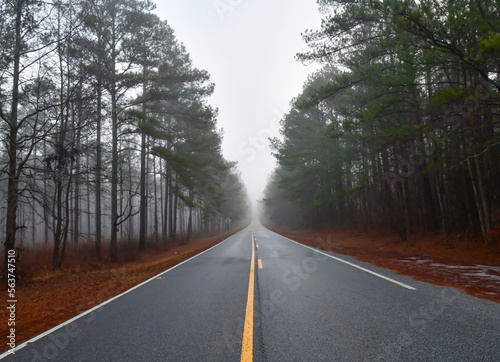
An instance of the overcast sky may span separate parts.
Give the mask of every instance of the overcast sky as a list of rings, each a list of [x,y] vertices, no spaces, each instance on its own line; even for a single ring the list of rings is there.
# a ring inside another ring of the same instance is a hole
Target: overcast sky
[[[158,15],[169,23],[174,30],[178,40],[184,44],[196,68],[207,70],[216,86],[209,103],[219,109],[218,127],[224,129],[223,154],[227,160],[236,161],[250,196],[253,200],[260,199],[268,177],[276,165],[269,147],[268,137],[278,136],[279,121],[288,110],[291,99],[301,92],[304,81],[317,67],[303,65],[295,60],[295,53],[308,50],[300,34],[307,29],[319,29],[321,17],[315,0],[188,0],[156,0]]]

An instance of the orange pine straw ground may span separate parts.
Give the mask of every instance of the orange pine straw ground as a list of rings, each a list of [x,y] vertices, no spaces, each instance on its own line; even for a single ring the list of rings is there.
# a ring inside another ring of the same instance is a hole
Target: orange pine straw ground
[[[16,312],[16,345],[41,333],[113,297],[185,260],[217,244],[227,238],[227,234],[216,237],[193,239],[188,244],[182,245],[170,243],[151,245],[150,250],[137,254],[137,243],[121,246],[118,254],[122,261],[114,263],[105,261],[101,263],[96,262],[94,256],[94,246],[87,244],[71,248],[68,252],[62,269],[55,272],[51,270],[51,246],[40,249],[35,253],[29,249],[21,252],[18,267],[22,274],[16,285],[16,298],[18,302]],[[6,304],[0,310],[1,336],[7,336],[7,321]],[[8,299],[5,287],[1,286],[4,305]],[[0,352],[8,349],[5,343],[1,343]],[[107,250],[107,246],[103,244],[103,250]]]
[[[399,274],[410,276],[418,280],[457,288],[477,297],[488,299],[500,303],[500,243],[497,235],[494,242],[487,245],[480,238],[473,240],[462,235],[453,235],[447,246],[440,235],[423,236],[419,235],[408,235],[408,241],[403,241],[392,233],[371,232],[363,233],[354,229],[340,228],[317,230],[301,230],[293,231],[270,227],[275,231],[294,240],[310,246],[317,247],[338,253],[352,256],[361,261],[369,262],[378,266],[394,270]]]

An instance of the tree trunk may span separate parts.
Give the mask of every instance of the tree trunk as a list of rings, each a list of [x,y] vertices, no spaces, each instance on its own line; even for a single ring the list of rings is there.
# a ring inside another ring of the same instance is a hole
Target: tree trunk
[[[117,244],[118,222],[118,132],[117,107],[116,92],[112,91],[112,152],[111,175],[111,222],[110,245],[110,255],[111,261],[117,261]]]
[[[477,212],[478,212],[478,216],[480,224],[481,230],[483,237],[483,239],[486,243],[486,240],[484,240],[484,234],[487,230],[484,218],[482,206],[482,202],[480,199],[481,195],[480,197],[479,187],[475,179],[474,174],[474,168],[473,168],[471,163],[470,158],[467,158],[467,163],[471,182],[473,189]]]
[[[8,279],[8,263],[9,253],[15,252],[15,240],[17,228],[16,220],[18,203],[18,191],[19,175],[17,171],[17,151],[18,145],[17,141],[18,133],[18,116],[19,94],[20,55],[21,47],[21,18],[24,0],[17,0],[16,4],[15,37],[13,73],[11,112],[9,125],[8,162],[7,208],[6,227],[6,231],[4,245],[4,261],[2,273],[3,282],[7,285]]]
[[[96,122],[96,161],[95,184],[95,238],[96,256],[98,261],[101,260],[101,239],[102,237],[101,232],[102,228],[101,223],[101,190],[102,168],[102,145],[101,141],[102,115],[102,80],[99,74],[97,82],[97,99]]]
[[[36,209],[36,204],[32,204],[34,205],[31,205],[31,214],[32,232],[32,245],[33,249],[35,248],[36,240],[36,224],[37,226],[36,219],[36,212],[35,207]],[[35,154],[36,156],[36,152],[35,150]]]
[[[87,172],[86,176],[87,190],[86,188],[87,195],[86,199],[87,227],[86,231],[87,237],[88,238],[91,234],[91,217],[90,219],[91,211],[91,203],[90,199],[91,193],[91,183],[90,170],[88,166],[90,165],[90,157],[88,153],[87,155]],[[87,145],[88,143],[88,139],[86,141]]]
[[[153,156],[153,179],[154,207],[154,236],[155,242],[158,242],[159,234],[159,226],[158,207],[159,207],[158,202],[158,190],[156,179],[156,157]]]
[[[44,244],[48,244],[49,240],[50,230],[50,226],[49,221],[50,215],[48,211],[48,207],[47,200],[46,198],[48,194],[47,181],[47,177],[44,177],[44,182],[43,180],[44,188],[44,208],[43,206],[44,212],[43,210],[44,216]],[[43,143],[43,158],[45,159],[47,156],[47,143],[45,140]]]
[[[177,191],[178,183],[178,176],[176,173],[175,186],[176,191],[174,201],[173,219],[172,238],[172,239],[175,243],[176,241],[177,227],[177,219],[178,199],[178,189]]]
[[[78,245],[80,229],[79,231],[80,219],[80,158],[77,154],[76,161],[76,171],[75,180],[74,195],[73,226],[73,243]],[[82,98],[81,89],[79,85],[78,90],[78,104],[77,102],[78,109],[77,114],[76,137],[76,148],[77,152],[80,152],[81,146],[81,127],[83,116],[82,111],[81,96]]]
[[[61,254],[58,260],[56,265],[57,269],[60,269],[64,260],[66,249],[67,242],[68,238],[69,228],[70,223],[69,222],[70,215],[69,198],[69,193],[71,189],[71,184],[72,174],[70,174],[65,197],[66,198],[65,203],[65,221],[62,236],[62,247]]]
[[[145,243],[147,231],[147,215],[146,182],[147,182],[146,173],[146,133],[141,131],[141,147],[140,160],[141,164],[140,175],[140,215],[139,238],[139,250],[142,251],[145,249]],[[143,98],[147,91],[147,83],[146,76],[147,70],[145,65],[143,68]],[[142,107],[142,111],[145,118],[147,114],[146,102],[147,101],[143,100]]]
[[[492,225],[492,220],[489,206],[488,199],[486,195],[486,189],[482,172],[479,161],[479,156],[475,156],[474,159],[476,170],[477,175],[479,196],[481,201],[481,205],[483,214],[484,229],[483,233],[484,234],[493,230]],[[486,238],[483,234],[484,241],[487,242],[491,242],[491,238]]]
[[[128,165],[129,183],[130,187],[129,188],[129,195],[128,195],[130,202],[131,205],[133,205],[133,193],[132,188],[131,186],[133,182],[132,175],[132,152],[128,150]],[[134,218],[130,217],[128,221],[128,236],[129,242],[131,241],[134,235]]]
[[[55,177],[55,197],[54,201],[55,205],[55,213],[54,217],[55,221],[54,234],[54,245],[53,250],[52,263],[53,269],[58,269],[59,252],[61,244],[62,238],[61,238],[63,227],[63,212],[62,208],[63,192],[62,179],[61,170],[57,170]]]
[[[118,134],[117,86],[116,81],[117,74],[116,67],[116,49],[117,45],[116,32],[116,18],[114,13],[112,19],[111,50],[111,83],[110,87],[111,99],[112,145],[111,178],[111,219],[110,242],[110,259],[114,262],[118,260],[117,249],[118,216]]]
[[[162,237],[164,241],[167,241],[168,232],[169,210],[169,186],[168,171],[169,167],[166,160],[165,159],[165,164],[164,168],[165,172],[164,205],[163,226],[162,233]]]
[[[168,177],[168,181],[170,185],[169,189],[168,200],[168,223],[169,239],[172,240],[173,236],[173,193],[172,188],[173,190],[172,173],[171,169],[169,166],[167,173]]]
[[[443,184],[443,179],[442,181],[439,177],[435,177],[437,178],[436,183],[436,188],[439,205],[440,210],[441,230],[445,243],[447,246],[449,244],[448,240],[446,222],[446,214],[443,200],[442,189],[445,187],[441,184]]]
[[[161,158],[159,161],[159,169],[160,167],[159,174],[160,178],[159,176],[160,186],[159,184],[160,192],[160,206],[159,204],[160,210],[160,225],[162,229],[162,239],[165,240],[165,236],[163,235],[163,231],[165,226],[164,222],[165,218],[165,201],[164,197],[163,178],[163,164]]]

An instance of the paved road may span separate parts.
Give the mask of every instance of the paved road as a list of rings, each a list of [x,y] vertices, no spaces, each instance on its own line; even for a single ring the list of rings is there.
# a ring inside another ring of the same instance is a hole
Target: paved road
[[[320,252],[293,242],[269,231],[256,223],[213,248],[124,295],[22,348],[13,356],[7,356],[7,361],[239,361],[242,355],[242,345],[250,342],[250,355],[256,361],[500,361],[500,304],[468,296],[457,290],[423,283],[348,257]],[[254,280],[253,299],[248,287]],[[254,268],[251,268],[252,248],[254,248]],[[252,229],[256,239],[252,243]]]

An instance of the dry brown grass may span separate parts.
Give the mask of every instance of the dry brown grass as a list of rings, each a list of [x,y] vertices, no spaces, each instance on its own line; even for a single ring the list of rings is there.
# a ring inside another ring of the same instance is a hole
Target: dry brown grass
[[[391,251],[410,256],[415,256],[445,258],[458,262],[467,263],[473,263],[496,266],[500,266],[500,241],[489,244],[485,244],[480,237],[472,238],[462,234],[454,234],[449,237],[448,244],[444,242],[442,236],[436,233],[425,235],[413,234],[407,236],[409,240],[403,241],[396,235],[388,231],[372,230],[363,231],[360,227],[345,228],[347,227],[324,228],[317,230],[306,230],[290,231],[272,226],[275,231],[289,235],[320,247],[318,240],[330,240],[333,248],[340,252],[359,249],[369,251],[390,253]]]
[[[45,244],[39,245],[34,248],[22,248],[19,253],[19,260],[16,267],[19,274],[20,282],[35,280],[43,280],[52,276],[68,273],[76,273],[102,269],[111,263],[109,255],[109,240],[104,240],[101,245],[101,251],[98,259],[94,242],[81,242],[77,244],[68,243],[62,265],[61,270],[53,270],[52,263],[53,245],[49,244]],[[118,241],[118,262],[131,262],[139,260],[146,260],[158,253],[161,253],[179,247],[182,243],[177,243],[161,241],[146,240],[147,250],[143,252],[138,252],[138,240]],[[205,238],[199,236],[193,238],[193,243],[197,243]]]

